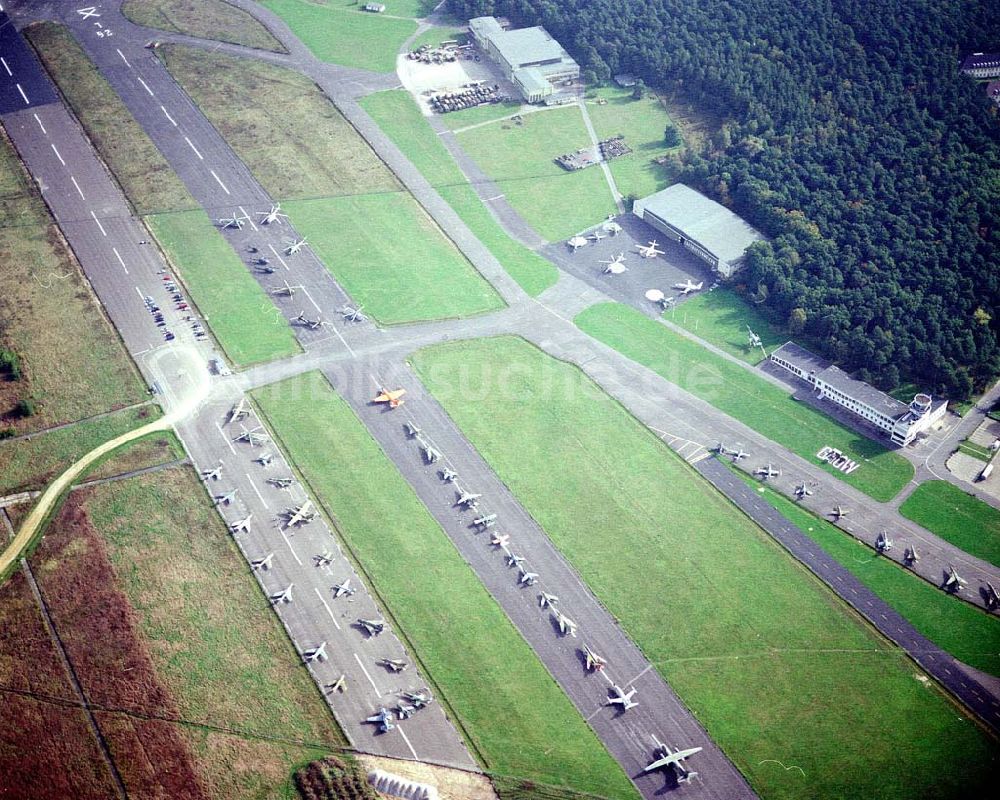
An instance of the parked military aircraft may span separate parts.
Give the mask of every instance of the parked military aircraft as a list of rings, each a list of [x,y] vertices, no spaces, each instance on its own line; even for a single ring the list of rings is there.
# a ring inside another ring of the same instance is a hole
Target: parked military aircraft
[[[781,474],[780,469],[775,469],[770,463],[765,467],[761,467],[755,470],[754,474],[759,476],[764,479],[780,476]]]
[[[217,224],[224,229],[242,229],[245,222],[249,221],[249,217],[245,215],[240,215],[235,212],[232,216],[217,219]]]
[[[312,507],[312,500],[307,498],[302,505],[297,508],[287,510],[280,515],[285,518],[284,528],[294,527],[311,521],[316,517],[316,512]]]
[[[266,212],[257,212],[261,218],[261,224],[268,225],[275,223],[282,224],[281,221],[284,218],[288,218],[286,214],[280,213],[281,208],[280,203],[271,206],[270,210]]]
[[[400,694],[414,706],[419,709],[428,706],[433,700],[432,696],[427,692],[422,692],[404,691]]]
[[[376,663],[381,666],[385,667],[389,671],[396,673],[399,673],[407,669],[408,663],[400,659],[380,658]]]
[[[290,477],[272,477],[265,480],[267,483],[280,489],[287,489],[294,483],[294,479]]]
[[[946,592],[955,593],[961,591],[962,587],[967,584],[967,581],[959,576],[954,566],[950,565],[949,566],[942,589],[943,588]]]
[[[420,436],[421,430],[414,422],[410,421],[406,421],[404,424],[404,428],[406,433],[409,437],[415,437]]]
[[[701,751],[702,747],[689,748],[682,750],[673,750],[654,737],[655,746],[654,751],[654,760],[645,767],[643,771],[645,773],[668,767],[674,770],[678,784],[689,783],[698,773],[687,769],[683,764],[684,760]]]
[[[352,596],[356,590],[350,586],[351,579],[347,578],[343,582],[336,584],[332,587],[333,595],[334,599],[335,599],[345,596]]]
[[[218,480],[221,478],[222,468],[221,464],[216,467],[210,470],[203,470],[202,475],[203,479],[208,480]]]
[[[473,524],[481,527],[485,529],[491,527],[496,523],[498,516],[496,513],[480,516],[473,520]]]
[[[730,454],[735,462],[737,462],[740,460],[749,456],[748,452],[741,449],[737,449],[736,451],[732,451]]]
[[[506,557],[507,567],[521,567],[521,564],[525,561],[525,557],[517,555],[512,552],[508,552]]]
[[[639,255],[643,258],[654,258],[659,255],[663,255],[665,251],[658,249],[658,242],[655,240],[651,240],[645,245],[636,244],[635,247],[639,250]]]
[[[335,558],[335,554],[328,550],[320,554],[314,555],[313,559],[316,567],[321,567],[330,565]]]
[[[596,653],[588,646],[585,644],[583,650],[586,661],[586,666],[587,670],[597,672],[602,672],[607,663],[605,659]]]
[[[748,344],[751,349],[755,347],[763,347],[761,337],[756,333],[747,325],[748,337]]]
[[[893,543],[886,530],[881,530],[877,537],[875,545],[878,553],[885,553],[891,551]]]
[[[360,305],[356,308],[352,307],[349,305],[344,305],[339,311],[347,322],[363,322],[367,320],[367,316],[362,313],[363,306]]]
[[[613,684],[609,691],[608,705],[620,705],[624,712],[640,704],[631,700],[636,693],[635,687],[626,693],[623,689],[616,684]]]
[[[457,472],[451,469],[446,467],[440,473],[442,480],[446,482],[452,482],[456,480],[458,476]]]
[[[538,597],[539,605],[541,608],[552,607],[558,602],[559,597],[545,592],[541,592]]]
[[[245,397],[241,397],[239,401],[231,409],[226,423],[238,422],[249,415],[250,411],[247,407]]]
[[[690,279],[686,279],[685,281],[674,284],[673,288],[679,290],[682,295],[686,295],[693,292],[701,290],[704,282],[702,281],[696,284]]]
[[[581,236],[572,236],[567,242],[567,244],[573,253],[580,248],[587,244],[587,240]]]
[[[285,589],[272,593],[270,597],[272,604],[276,604],[279,602],[290,603],[292,600],[292,589],[294,584],[290,584]]]
[[[983,593],[986,606],[990,611],[1000,606],[1000,594],[995,586],[991,582],[987,581],[984,588]]]
[[[318,315],[315,319],[311,319],[306,316],[304,311],[300,311],[300,314],[290,320],[295,322],[311,330],[315,330],[328,323],[322,320],[322,316]]]
[[[268,266],[268,261],[264,258],[256,259],[253,263],[254,271],[260,274],[270,275],[275,273],[275,271],[273,267]]]
[[[477,500],[483,495],[476,493],[470,493],[464,490],[460,490],[458,493],[458,498],[454,505],[457,506],[463,506],[468,509],[477,509]]]
[[[325,692],[329,694],[331,693],[338,692],[342,693],[346,692],[346,675],[342,674],[335,682],[327,684],[324,687]]]
[[[797,499],[801,499],[807,496],[811,496],[815,493],[809,488],[804,481],[796,486],[794,492]]]
[[[270,289],[270,294],[274,296],[284,296],[293,297],[296,291],[303,290],[306,288],[302,285],[290,285],[287,280],[284,280],[282,286],[274,287]]]
[[[399,703],[395,709],[397,717],[400,721],[408,719],[417,711],[417,707],[403,703]]]
[[[621,225],[611,219],[602,224],[602,229],[612,236],[616,236],[620,233],[622,229]]]
[[[538,574],[526,571],[523,567],[520,570],[519,584],[527,586],[532,586],[537,582]]]
[[[273,454],[269,452],[264,452],[254,459],[254,462],[258,463],[265,468],[269,467],[273,460]]]
[[[492,537],[490,543],[492,546],[506,549],[510,539],[510,535],[508,534],[495,533]]]
[[[249,532],[249,525],[253,516],[252,511],[248,516],[240,520],[234,522],[230,524],[230,529],[232,533],[241,532]]]
[[[325,640],[315,647],[304,651],[303,657],[306,662],[319,661],[321,662],[326,660],[327,656],[325,650],[327,642]]]
[[[233,438],[233,442],[246,442],[255,447],[260,445],[270,440],[269,434],[260,432],[263,430],[262,426],[258,426],[252,429],[248,429],[244,426],[241,426],[241,433],[237,436]]]
[[[438,462],[442,457],[441,452],[429,444],[425,442],[422,446],[423,455],[426,463],[430,464]]]
[[[372,401],[373,404],[386,404],[390,409],[394,409],[404,404],[402,397],[406,394],[406,390],[402,388],[393,390],[386,390],[383,387]]]
[[[605,234],[599,231],[595,231],[586,238],[596,244],[597,243],[607,237]]]
[[[609,274],[616,275],[624,273],[627,269],[624,264],[624,253],[622,252],[608,260],[603,260],[598,263],[604,264],[603,274]]]
[[[272,552],[261,558],[251,561],[251,565],[254,570],[269,570],[273,561],[274,552]]]
[[[299,251],[307,242],[305,238],[297,240],[286,240],[286,246],[284,251],[285,255],[291,255],[299,252]]]
[[[238,490],[235,488],[227,493],[214,496],[215,505],[228,505],[232,503]]]
[[[395,728],[392,718],[392,714],[382,706],[377,713],[367,718],[364,722],[369,723],[377,724],[380,732],[385,733]]]
[[[919,555],[913,546],[908,546],[904,549],[903,560],[904,565],[911,566],[919,560]]]
[[[850,509],[845,509],[838,505],[832,509],[832,515],[835,521],[838,521],[842,518],[850,513]]]
[[[374,620],[370,620],[359,618],[355,624],[356,626],[365,630],[372,637],[376,636],[383,632],[385,628],[385,621],[380,619]]]
[[[577,625],[575,622],[556,608],[552,608],[552,615],[557,624],[562,635],[568,635],[576,638]]]

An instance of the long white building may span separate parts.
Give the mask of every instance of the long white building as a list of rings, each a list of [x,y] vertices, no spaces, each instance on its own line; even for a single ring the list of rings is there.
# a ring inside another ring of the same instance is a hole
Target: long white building
[[[811,386],[820,398],[831,400],[886,433],[894,445],[905,446],[911,443],[919,434],[928,430],[945,415],[947,406],[947,400],[933,400],[929,394],[917,394],[909,406],[864,382],[852,378],[836,366],[792,342],[788,342],[770,355],[771,362],[790,372]]]

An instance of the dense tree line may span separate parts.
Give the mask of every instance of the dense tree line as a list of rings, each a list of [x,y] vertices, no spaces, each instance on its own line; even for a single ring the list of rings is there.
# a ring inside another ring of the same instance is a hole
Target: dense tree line
[[[725,120],[704,152],[684,155],[681,179],[736,209],[772,239],[753,248],[741,277],[748,295],[833,360],[888,389],[909,378],[939,393],[963,398],[1000,371],[1000,263],[997,244],[1000,237],[1000,125],[982,86],[958,74],[959,58],[970,50],[1000,49],[1000,16],[969,0],[500,0],[450,0],[451,11],[461,15],[499,14],[522,24],[543,24],[598,80],[629,71],[659,89],[675,90]]]

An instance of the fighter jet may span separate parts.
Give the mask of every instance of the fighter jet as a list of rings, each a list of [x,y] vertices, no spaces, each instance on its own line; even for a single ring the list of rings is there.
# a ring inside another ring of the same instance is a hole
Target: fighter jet
[[[288,509],[280,515],[285,518],[284,529],[295,527],[302,524],[306,524],[314,519],[316,515],[316,511],[312,507],[312,500],[307,498],[302,505],[294,509]]]
[[[885,553],[891,551],[893,543],[886,530],[881,530],[877,537],[875,545],[877,553]]]
[[[815,493],[809,488],[804,481],[796,486],[795,491],[795,495],[797,499],[801,499],[807,496],[811,496]]]
[[[954,566],[950,565],[946,574],[944,583],[942,587],[946,592],[955,593],[961,591],[962,587],[967,584],[967,581],[959,576]]]
[[[740,449],[735,450],[737,451],[731,451],[730,454],[732,457],[734,462],[738,462],[740,460],[749,456],[749,453]]]
[[[265,480],[267,483],[280,489],[287,489],[294,483],[294,479],[290,477],[272,477]]]
[[[517,555],[512,552],[508,552],[506,557],[507,567],[520,567],[525,560],[526,559],[522,556]]]
[[[673,769],[678,784],[689,783],[698,773],[687,769],[682,762],[691,756],[701,751],[702,747],[689,748],[682,750],[673,750],[654,737],[655,746],[654,751],[654,760],[645,767],[643,771],[645,773],[668,767]]]
[[[624,265],[624,253],[622,252],[615,256],[609,260],[603,260],[598,263],[604,264],[603,274],[607,274],[616,275],[624,273],[628,269]]]
[[[602,229],[613,237],[618,235],[622,229],[621,225],[609,218],[602,226]]]
[[[272,552],[262,558],[251,561],[252,570],[269,570],[273,560],[274,553]]]
[[[381,658],[376,663],[381,666],[385,667],[389,671],[396,673],[399,673],[407,669],[408,663],[400,659]]]
[[[838,505],[833,508],[831,513],[834,518],[834,521],[839,521],[843,517],[850,513],[850,509],[845,509]]]
[[[574,621],[557,609],[553,607],[552,612],[553,618],[559,627],[560,632],[563,636],[568,635],[576,638],[577,625]]]
[[[289,603],[292,601],[292,589],[294,584],[289,584],[285,589],[272,593],[269,597],[273,605],[274,605],[280,602]]]
[[[408,421],[404,423],[404,428],[406,432],[409,437],[417,437],[421,434],[421,430],[413,421]]]
[[[599,231],[595,231],[587,237],[591,242],[597,243],[607,237],[605,234]]]
[[[296,291],[303,290],[306,288],[302,285],[290,285],[287,280],[284,280],[282,286],[274,287],[270,289],[270,294],[274,296],[284,296],[293,297]]]
[[[552,607],[558,602],[559,597],[545,592],[541,592],[538,597],[539,605],[541,608]]]
[[[346,675],[342,674],[335,682],[324,685],[324,690],[327,694],[331,694],[337,692],[343,693],[346,692]]]
[[[731,455],[733,451],[731,451],[726,447],[724,443],[720,441],[713,449],[717,454],[722,455]]]
[[[397,717],[400,721],[408,719],[417,711],[417,707],[403,703],[399,703],[395,709]]]
[[[304,659],[307,663],[315,661],[325,661],[327,657],[325,650],[327,642],[325,641],[313,648],[304,651],[303,656]]]
[[[248,430],[245,426],[241,426],[241,433],[237,436],[233,438],[233,442],[246,442],[255,447],[260,445],[270,440],[269,434],[259,432],[264,429],[260,426]]]
[[[575,253],[579,248],[584,246],[587,244],[587,240],[583,237],[578,235],[570,238],[567,242],[568,247]]]
[[[314,563],[316,567],[322,567],[330,565],[335,558],[334,553],[328,550],[313,556]]]
[[[234,522],[230,524],[230,529],[232,533],[241,532],[249,532],[249,525],[253,516],[252,511],[248,516],[240,520]]]
[[[352,322],[363,322],[367,320],[367,318],[362,312],[363,306],[359,306],[355,308],[345,304],[339,311],[342,315],[345,321]]]
[[[586,667],[588,671],[599,672],[603,671],[607,663],[605,659],[596,653],[588,646],[584,645],[583,651],[586,659]]]
[[[903,558],[903,563],[907,566],[911,566],[919,560],[919,555],[913,546],[908,546],[904,549]]]
[[[395,728],[395,726],[392,720],[392,715],[385,707],[380,707],[379,711],[365,720],[366,723],[372,723],[378,725],[379,732],[385,733]]]
[[[217,224],[223,229],[242,229],[245,222],[249,221],[250,217],[245,215],[241,216],[235,212],[232,216],[217,219]]]
[[[380,619],[374,620],[370,620],[359,618],[354,625],[363,629],[372,637],[376,636],[383,632],[385,628],[385,621]]]
[[[680,291],[683,296],[693,292],[701,290],[704,282],[702,281],[696,284],[690,279],[686,279],[684,282],[676,283],[673,288]]]
[[[756,333],[747,325],[748,337],[748,345],[751,349],[757,347],[763,347],[761,337]]]
[[[983,590],[983,593],[987,609],[992,610],[1000,606],[1000,594],[996,588],[991,582],[987,581]]]
[[[273,223],[282,224],[281,220],[288,217],[286,214],[280,213],[281,208],[280,203],[271,206],[270,210],[266,212],[257,212],[261,218],[261,225],[269,225]]]
[[[227,493],[214,496],[214,501],[215,505],[228,505],[232,503],[237,492],[236,487]]]
[[[427,692],[422,692],[404,691],[400,695],[407,700],[418,709],[428,706],[433,700],[432,696]]]
[[[476,501],[483,495],[476,493],[470,493],[461,489],[458,493],[458,498],[454,505],[457,506],[463,506],[468,509],[476,509],[478,505]]]
[[[523,567],[520,570],[519,584],[527,586],[532,586],[537,582],[538,574],[526,571]]]
[[[633,701],[632,697],[637,693],[634,687],[627,693],[620,687],[616,684],[613,684],[609,691],[608,705],[620,705],[623,712],[639,705],[638,703]]]
[[[390,409],[394,409],[404,404],[405,401],[401,399],[406,393],[406,389],[386,390],[383,387],[372,401],[373,404],[386,404]]]
[[[222,464],[210,470],[202,470],[202,476],[204,480],[218,480],[221,478],[222,468]]]
[[[227,423],[238,422],[249,415],[250,412],[246,405],[246,399],[244,395],[231,409],[228,416]]]
[[[322,320],[321,314],[315,319],[311,319],[306,316],[304,311],[301,311],[300,314],[290,320],[290,321],[295,322],[311,330],[315,330],[328,323]]]
[[[490,544],[495,547],[506,549],[510,538],[509,534],[505,534],[495,533],[490,540]]]
[[[273,460],[273,454],[269,452],[263,452],[253,461],[260,464],[265,468],[269,467]]]
[[[286,240],[286,246],[284,250],[284,255],[291,255],[299,252],[301,249],[307,242],[306,237],[298,240]]]
[[[782,475],[780,469],[776,469],[769,463],[766,467],[762,467],[757,469],[754,474],[760,476],[762,479],[766,479]]]
[[[638,249],[639,253],[642,258],[654,258],[659,255],[663,255],[664,251],[658,249],[658,241],[652,240],[645,245],[636,244],[635,247]]]
[[[496,523],[498,516],[496,513],[480,516],[473,520],[473,524],[481,527],[485,529],[491,527]]]
[[[452,482],[456,480],[458,476],[457,472],[451,469],[446,467],[440,473],[442,480],[446,482]]]
[[[331,590],[335,599],[345,596],[352,596],[356,590],[350,586],[350,578],[347,578],[342,582],[333,586]]]
[[[423,443],[422,448],[425,461],[429,464],[435,463],[441,460],[442,456],[441,452],[429,444],[427,443]]]

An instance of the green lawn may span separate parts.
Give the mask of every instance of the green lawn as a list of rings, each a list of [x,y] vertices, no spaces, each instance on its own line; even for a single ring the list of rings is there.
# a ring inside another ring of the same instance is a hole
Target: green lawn
[[[983,462],[988,463],[994,454],[988,449],[970,440],[965,440],[958,445],[958,450]]]
[[[1000,677],[1000,619],[977,609],[947,594],[902,568],[893,561],[879,556],[828,521],[819,518],[779,493],[765,486],[741,471],[734,470],[740,477],[759,491],[762,497],[787,519],[799,527],[835,560],[848,569],[867,586],[913,624],[921,633],[940,647],[971,666]]]
[[[588,101],[587,108],[599,140],[623,134],[626,143],[633,151],[630,155],[608,162],[619,190],[625,196],[644,197],[666,187],[672,182],[666,170],[653,163],[652,159],[669,151],[664,142],[664,130],[671,121],[661,101],[654,95],[648,95],[639,100],[633,100],[631,90],[612,87],[595,89],[590,95],[607,101],[606,106]]]
[[[461,40],[468,37],[467,28],[452,26],[433,26],[416,37],[408,46],[408,50],[417,50],[423,45],[429,45],[432,47],[437,47],[444,41],[448,41]]]
[[[516,114],[522,107],[519,102],[511,101],[497,104],[484,105],[440,115],[440,118],[450,130],[455,131],[474,125],[498,120]]]
[[[900,506],[900,513],[904,516],[972,555],[1000,567],[1000,511],[946,481],[933,480],[922,483]]]
[[[180,275],[215,336],[231,360],[238,365],[246,365],[294,354],[301,350],[286,320],[202,210],[148,217],[149,226],[167,255],[169,261]]]
[[[421,114],[411,96],[405,91],[392,90],[370,95],[362,100],[362,106],[450,205],[472,231],[500,262],[515,281],[531,296],[536,296],[557,281],[558,273],[553,264],[509,237],[482,203],[475,191],[468,183],[449,153]]]
[[[248,13],[222,0],[124,0],[121,11],[127,18],[139,25],[193,36],[279,52],[286,52],[285,48],[270,33],[267,28]]]
[[[23,167],[5,131],[0,130],[0,228],[16,226],[39,225],[49,223],[51,219],[31,177]]]
[[[827,471],[877,500],[888,501],[898,493],[914,475],[912,464],[900,455],[885,449],[879,443],[843,427],[818,410],[794,400],[788,392],[709,351],[628,306],[609,303],[586,308],[574,321],[582,330],[764,435],[814,463],[818,463],[815,454],[826,445],[835,447],[861,465],[853,474],[847,475],[824,464]]]
[[[674,311],[665,313],[664,318],[688,330],[700,338],[751,364],[757,364],[765,358],[760,348],[749,348],[747,326],[761,337],[764,348],[769,352],[788,341],[789,336],[776,329],[754,307],[746,302],[730,289],[718,288],[709,292],[699,293],[687,300]],[[906,402],[912,399],[912,392]]]
[[[312,373],[255,391],[254,396],[269,425],[329,515],[337,521],[337,528],[426,668],[439,693],[484,757],[490,770],[612,797],[636,797],[633,787],[473,573],[356,416],[319,373]],[[402,518],[406,525],[385,524]]]
[[[281,17],[288,24],[292,31],[313,53],[318,59],[332,63],[377,72],[391,72],[395,70],[396,56],[403,44],[418,28],[413,20],[378,14],[365,13],[353,8],[338,7],[341,3],[320,5],[304,0],[262,0],[262,4]],[[407,0],[400,0],[396,5],[405,13],[399,16],[417,13],[415,9],[420,4]]]
[[[194,100],[272,197],[286,199],[392,192],[400,189],[398,182],[375,153],[312,81],[296,72],[265,63],[170,44],[160,49],[171,73]]]
[[[559,155],[590,146],[591,142],[579,108],[574,106],[525,114],[520,125],[504,120],[457,134],[460,144],[488,175],[496,181],[510,203],[541,236],[550,241],[564,239],[601,221],[617,209],[600,167],[595,167],[568,173],[552,161]]]
[[[942,797],[987,787],[996,757],[995,744],[934,688],[917,680],[919,670],[903,654],[876,635],[764,533],[697,476],[659,440],[574,367],[555,361],[521,340],[505,337],[441,345],[420,351],[411,358],[419,374],[451,416],[703,724],[765,798]]]
[[[355,301],[380,322],[388,324],[425,320],[468,316],[501,308],[504,304],[494,290],[408,193],[387,194],[291,201],[283,205],[298,232],[307,238],[317,254]]]
[[[138,213],[145,214],[194,208],[197,204],[162,155],[65,26],[48,21],[25,28],[25,34],[40,56],[43,63],[79,119],[89,138],[120,184],[126,196]]]

